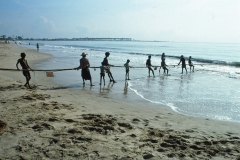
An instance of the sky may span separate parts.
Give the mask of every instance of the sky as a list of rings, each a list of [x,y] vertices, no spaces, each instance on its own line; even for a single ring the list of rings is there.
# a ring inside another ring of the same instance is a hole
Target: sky
[[[23,38],[82,38],[86,37],[97,38],[132,38],[136,40],[151,40],[166,41],[189,42],[211,42],[240,43],[240,0],[0,0],[0,35],[6,35],[7,37],[18,36],[23,36]]]

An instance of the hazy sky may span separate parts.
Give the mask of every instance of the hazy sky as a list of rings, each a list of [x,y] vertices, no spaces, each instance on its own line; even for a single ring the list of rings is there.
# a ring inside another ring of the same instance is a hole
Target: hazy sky
[[[169,41],[192,42],[240,42],[240,0],[0,0],[0,35],[13,36],[22,36],[25,38],[68,38],[91,37],[116,37],[131,38],[139,40],[156,40]]]

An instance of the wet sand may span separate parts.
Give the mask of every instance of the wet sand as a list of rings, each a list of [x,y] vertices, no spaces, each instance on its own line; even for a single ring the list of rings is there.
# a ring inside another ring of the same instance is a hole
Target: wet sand
[[[50,77],[46,77],[45,72],[36,72],[37,80],[35,80],[32,72],[32,79],[30,83],[34,89],[28,89],[24,87],[25,79],[21,72],[16,72],[0,71],[0,159],[107,159],[240,159],[240,124],[224,121],[219,121],[186,116],[173,112],[169,107],[161,105],[152,104],[142,99],[135,97],[133,92],[128,92],[126,95],[134,99],[126,101],[120,98],[115,99],[105,93],[98,95],[89,89],[73,89],[62,86],[52,82]],[[15,69],[16,62],[22,52],[26,53],[29,65],[34,69],[36,64],[52,57],[49,55],[15,45],[0,43],[0,68],[11,68]]]

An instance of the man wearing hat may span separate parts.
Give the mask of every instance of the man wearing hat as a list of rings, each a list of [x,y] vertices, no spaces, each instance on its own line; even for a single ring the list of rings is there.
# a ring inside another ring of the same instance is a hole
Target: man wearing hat
[[[82,73],[81,74],[83,81],[83,86],[85,86],[85,80],[90,80],[90,86],[95,86],[92,84],[92,80],[89,68],[90,66],[89,60],[86,58],[87,53],[84,52],[81,54],[82,58],[80,60],[80,66],[74,69],[80,70],[78,69],[82,69]]]

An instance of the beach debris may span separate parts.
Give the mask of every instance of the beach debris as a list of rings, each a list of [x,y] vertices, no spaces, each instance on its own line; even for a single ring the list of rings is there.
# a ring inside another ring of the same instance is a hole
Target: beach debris
[[[0,120],[0,132],[6,128],[7,124],[4,122]]]

